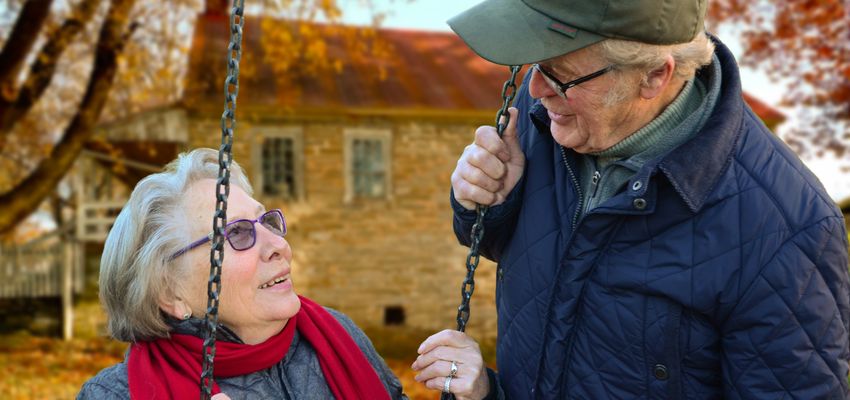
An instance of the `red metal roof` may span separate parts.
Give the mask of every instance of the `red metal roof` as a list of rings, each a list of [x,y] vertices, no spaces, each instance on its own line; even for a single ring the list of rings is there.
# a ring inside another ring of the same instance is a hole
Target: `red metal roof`
[[[288,82],[274,70],[272,63],[257,62],[266,58],[265,50],[260,38],[263,17],[249,17],[245,21],[243,44],[242,75],[240,79],[239,105],[263,104],[267,106],[274,104],[285,105],[295,108],[368,109],[407,109],[493,111],[501,105],[500,93],[503,82],[509,75],[508,68],[489,63],[476,55],[455,35],[450,33],[393,29],[380,29],[375,33],[390,46],[391,58],[356,62],[339,37],[329,37],[326,42],[329,54],[342,60],[342,69],[337,73],[331,71],[315,76],[302,73],[288,73]],[[184,101],[190,107],[207,103],[220,107],[222,102],[227,36],[226,20],[215,16],[201,15],[196,26]],[[384,79],[379,78],[378,66],[385,68]],[[348,27],[344,29],[367,29]]]
[[[784,114],[749,94],[744,91],[743,96],[744,99],[756,114],[766,122],[775,122],[777,123],[782,122],[787,118]]]
[[[293,22],[258,16],[247,16],[244,29],[239,98],[239,107],[284,107],[293,110],[353,110],[360,109],[390,111],[404,110],[453,111],[483,111],[492,112],[501,106],[500,96],[502,85],[509,73],[506,67],[490,63],[477,56],[454,33],[397,29],[378,29],[374,33],[390,46],[390,57],[383,59],[370,59],[350,53],[339,36],[328,35],[326,41],[329,55],[341,60],[342,68],[338,74],[332,71],[311,76],[302,72],[276,73],[274,63],[262,62],[267,57],[262,42],[262,24],[285,24]],[[201,106],[222,108],[226,49],[228,38],[228,20],[222,15],[202,14],[197,19],[183,103],[190,108]],[[783,114],[745,93],[744,98],[758,115],[766,121],[779,122],[785,119]],[[384,67],[383,79],[379,78],[378,66]],[[365,30],[369,28],[342,27],[346,29]],[[320,25],[316,29],[331,29]]]

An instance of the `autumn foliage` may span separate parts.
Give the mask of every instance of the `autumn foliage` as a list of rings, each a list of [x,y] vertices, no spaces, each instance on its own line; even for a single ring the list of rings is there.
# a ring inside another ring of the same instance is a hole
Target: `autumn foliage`
[[[230,0],[174,0],[166,2],[141,2],[133,0],[20,0],[0,8],[0,171],[0,234],[7,233],[51,197],[63,204],[73,206],[69,196],[56,196],[56,189],[83,150],[92,150],[118,158],[122,157],[95,136],[96,128],[105,122],[116,121],[143,110],[166,106],[180,101],[194,23],[201,12],[221,12],[221,29],[227,29]],[[243,72],[249,79],[255,62],[266,62],[273,66],[276,78],[285,81],[306,75],[337,74],[342,70],[340,62],[328,49],[326,38],[329,29],[348,46],[359,50],[349,52],[371,57],[386,53],[371,29],[351,30],[340,27],[342,11],[338,0],[259,0],[246,2],[246,19],[259,15],[275,17],[261,27],[266,60],[259,60],[252,54],[245,54],[242,62]],[[227,43],[222,43],[220,55],[209,55],[216,61],[205,68],[224,74]],[[372,10],[376,27],[383,13],[368,0],[360,0],[360,6]],[[316,21],[329,28],[318,29]],[[220,96],[221,88],[215,88],[215,96]]]
[[[713,0],[709,3],[709,20],[717,24],[731,24],[739,34],[745,49],[741,61],[744,65],[756,67],[766,72],[772,79],[791,81],[783,101],[788,106],[801,106],[804,111],[802,124],[785,138],[800,151],[813,150],[817,152],[828,149],[842,156],[850,143],[850,5],[844,0]]]

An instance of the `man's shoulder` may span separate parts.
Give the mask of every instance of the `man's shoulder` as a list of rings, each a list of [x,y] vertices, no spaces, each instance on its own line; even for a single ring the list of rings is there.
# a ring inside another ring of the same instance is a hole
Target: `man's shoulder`
[[[818,179],[786,144],[766,127],[751,110],[747,111],[741,127],[742,131],[732,163],[733,168],[727,184],[734,187],[738,193],[754,192],[757,196],[746,196],[742,198],[762,198],[774,207],[762,202],[758,204],[747,204],[752,211],[760,214],[772,212],[785,221],[791,230],[797,230],[823,219],[841,216],[827,192]]]

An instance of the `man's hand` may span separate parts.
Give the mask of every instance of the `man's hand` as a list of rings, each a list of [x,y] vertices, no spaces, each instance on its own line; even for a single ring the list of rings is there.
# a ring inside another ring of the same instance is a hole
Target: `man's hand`
[[[466,147],[458,162],[451,178],[452,186],[455,198],[463,207],[469,210],[474,210],[477,204],[489,206],[501,204],[516,185],[523,173],[525,162],[525,156],[520,147],[516,130],[518,110],[512,106],[509,110],[510,119],[502,138],[499,137],[496,128],[489,126],[481,126],[476,131],[474,142]]]

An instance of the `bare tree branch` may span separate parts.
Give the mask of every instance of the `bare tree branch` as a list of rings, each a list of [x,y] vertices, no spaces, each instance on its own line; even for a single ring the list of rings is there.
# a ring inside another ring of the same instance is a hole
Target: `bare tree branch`
[[[62,26],[51,34],[30,68],[30,71],[16,99],[10,99],[4,96],[0,101],[0,134],[7,134],[12,131],[12,127],[27,113],[48,87],[54,75],[59,60],[62,54],[68,46],[83,29],[96,10],[100,0],[82,0],[69,18],[65,20]]]
[[[24,5],[19,14],[11,32],[0,54],[0,102],[12,102],[15,97],[15,84],[17,75],[23,63],[30,51],[48,15],[53,0],[28,0]]]
[[[0,196],[0,232],[8,231],[38,208],[42,200],[47,198],[72,165],[86,142],[93,134],[93,129],[105,104],[118,67],[118,57],[121,53],[133,27],[126,29],[130,11],[136,0],[112,0],[106,19],[101,29],[97,45],[94,65],[86,91],[80,107],[58,143],[53,148],[50,155],[41,161],[32,173],[9,191]]]

